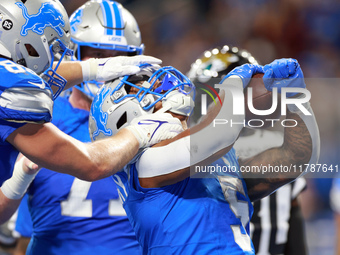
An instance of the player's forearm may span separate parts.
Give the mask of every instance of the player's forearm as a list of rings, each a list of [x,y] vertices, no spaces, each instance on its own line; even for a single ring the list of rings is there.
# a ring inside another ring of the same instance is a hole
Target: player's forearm
[[[0,225],[6,221],[13,215],[17,208],[20,203],[22,197],[23,197],[31,183],[40,169],[39,166],[30,161],[24,157],[20,157],[16,162],[14,167],[12,176],[3,183],[0,189]]]
[[[226,84],[220,84],[221,88],[220,97],[223,103],[222,105],[218,104],[210,109],[209,114],[197,125],[179,135],[169,143],[168,141],[164,141],[165,146],[158,145],[145,151],[142,156],[136,164],[141,185],[146,188],[159,187],[172,184],[182,180],[190,175],[190,166],[201,165],[207,165],[213,162],[228,152],[239,135],[242,125],[226,125],[224,119],[232,119],[238,123],[244,122],[244,115],[234,116],[232,111],[233,93],[239,92],[242,96],[243,91],[242,82],[234,83],[227,83],[231,80],[226,80]]]
[[[62,61],[60,65],[57,70],[57,73],[67,80],[67,83],[64,90],[65,90],[72,87],[73,86],[82,83],[83,81],[82,66],[81,68],[80,62],[76,61]]]
[[[28,158],[39,166],[59,172],[69,174],[84,180],[91,181],[107,177],[118,171],[133,158],[139,148],[139,142],[129,130],[123,129],[113,137],[102,140],[92,143],[83,143],[67,135],[61,131],[51,123],[46,123],[42,125],[36,124],[27,124],[13,132],[7,139],[7,140]]]
[[[14,214],[20,203],[21,199],[10,199],[5,196],[0,189],[0,224],[2,224],[9,220],[13,214]]]
[[[126,129],[122,129],[113,137],[98,141],[93,143],[87,144],[88,156],[89,154],[91,158],[91,162],[96,162],[97,167],[97,171],[91,171],[83,177],[92,181],[104,178],[110,176],[114,174],[120,170],[126,165],[130,162],[137,153],[139,149],[139,143],[137,139],[132,135],[130,131]]]
[[[0,189],[0,224],[2,224],[10,218],[15,212],[19,205],[22,198],[26,192],[29,186],[35,177],[39,169],[39,167],[32,162],[22,156],[16,163],[14,168],[13,173],[11,178],[6,180],[2,185]]]
[[[298,123],[295,127],[285,128],[284,143],[280,148],[273,148],[265,151],[256,156],[241,162],[242,167],[247,167],[250,169],[254,169],[254,171],[243,173],[251,200],[256,200],[261,198],[270,194],[283,185],[290,182],[299,176],[302,172],[298,171],[294,171],[294,169],[300,169],[300,167],[309,162],[312,154],[312,140],[309,132],[303,120],[299,116],[288,111],[287,114],[287,119],[294,119]],[[269,170],[275,167],[280,170],[278,171],[271,171]],[[291,171],[280,171],[281,169],[291,169]],[[261,168],[264,171],[256,171]]]
[[[39,165],[47,164],[46,168],[59,172],[66,173],[87,181],[94,181],[108,177],[120,170],[135,156],[139,148],[139,144],[136,138],[128,130],[123,129],[113,137],[101,140],[91,143],[84,143],[72,138],[67,140],[65,144],[56,145],[54,154],[57,154],[55,156],[48,159]]]

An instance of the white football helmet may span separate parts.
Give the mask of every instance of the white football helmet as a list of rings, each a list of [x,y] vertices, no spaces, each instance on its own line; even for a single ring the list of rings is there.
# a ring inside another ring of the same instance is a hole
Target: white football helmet
[[[125,127],[135,118],[144,115],[153,113],[156,103],[162,101],[162,107],[157,111],[162,112],[168,111],[186,116],[190,115],[194,106],[195,88],[189,79],[176,69],[170,66],[162,67],[155,65],[146,64],[141,66],[141,70],[137,75],[125,76],[105,83],[95,97],[92,103],[89,120],[89,127],[91,139],[93,140],[101,139],[116,134],[120,129]],[[130,93],[133,89],[134,93]]]
[[[68,49],[70,42],[70,28],[67,14],[63,6],[58,0],[10,1],[7,0],[0,3],[0,55],[29,68],[39,74],[52,86],[57,86],[58,90],[53,96],[55,99],[65,86],[66,80],[55,72],[60,62],[65,55],[72,55],[72,50]],[[56,68],[52,68],[54,57],[58,57],[59,61]]]
[[[141,34],[137,22],[130,12],[123,7],[120,3],[114,1],[104,0],[91,0],[86,3],[77,9],[70,17],[71,33],[71,38],[76,59],[81,60],[83,57],[81,51],[81,47],[84,46],[101,49],[107,49],[127,53],[129,56],[142,54],[144,50],[144,46],[141,42]],[[91,99],[93,99],[102,83],[94,81],[81,83],[83,84],[75,87],[84,93]]]

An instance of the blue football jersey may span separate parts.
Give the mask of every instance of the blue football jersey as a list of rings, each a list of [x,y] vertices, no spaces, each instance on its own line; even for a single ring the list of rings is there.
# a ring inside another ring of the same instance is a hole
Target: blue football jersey
[[[33,230],[33,226],[30,213],[29,214],[28,203],[28,196],[29,195],[25,194],[22,199],[18,209],[18,215],[20,215],[21,216],[16,218],[15,226],[15,230],[20,233],[20,236],[30,238],[32,235]]]
[[[93,182],[87,182],[66,174],[57,173],[47,169],[41,169],[28,189],[28,203],[33,225],[33,234],[28,249],[27,254],[112,254],[141,254],[141,249],[137,241],[133,230],[120,201],[115,183],[111,177]],[[90,142],[88,127],[89,111],[73,108],[66,98],[59,98],[55,101],[53,123],[66,133],[84,142]],[[18,220],[27,216],[19,210]],[[15,228],[19,231],[24,227],[19,225]]]
[[[122,198],[124,207],[135,231],[138,240],[143,248],[143,254],[210,254],[254,254],[253,246],[249,236],[249,222],[253,209],[248,196],[245,183],[237,171],[233,173],[215,172],[211,174],[209,178],[188,178],[175,184],[157,188],[142,188],[139,184],[137,170],[134,163],[123,171],[116,174],[114,179],[118,186],[119,193]],[[227,154],[211,165],[228,166],[240,169],[233,148]]]
[[[34,123],[50,122],[53,103],[51,90],[48,84],[42,80],[39,76],[29,69],[15,63],[7,59],[0,58],[0,144],[0,184],[11,176],[18,151],[10,144],[6,140],[9,135],[18,128],[29,122]]]

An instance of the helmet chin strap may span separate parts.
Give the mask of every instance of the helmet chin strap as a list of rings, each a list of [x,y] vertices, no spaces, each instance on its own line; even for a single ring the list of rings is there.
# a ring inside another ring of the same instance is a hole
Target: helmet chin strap
[[[157,112],[165,113],[163,112],[169,111],[178,114],[186,116],[190,116],[194,106],[194,102],[191,96],[190,95],[186,95],[178,91],[179,90],[174,90],[169,93],[162,101],[162,108]]]

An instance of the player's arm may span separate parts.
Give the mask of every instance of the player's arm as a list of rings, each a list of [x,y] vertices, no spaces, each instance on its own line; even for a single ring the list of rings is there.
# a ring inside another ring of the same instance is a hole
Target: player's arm
[[[320,151],[320,140],[318,127],[311,107],[309,102],[304,102],[298,107],[292,103],[287,106],[287,114],[286,119],[293,119],[297,124],[293,127],[286,127],[284,131],[284,144],[279,148],[273,148],[265,151],[256,156],[240,162],[241,167],[253,170],[242,174],[247,184],[249,197],[253,201],[270,194],[283,185],[293,180],[303,173],[304,175],[305,164],[316,164],[318,160]],[[292,59],[276,60],[270,64],[264,67],[265,72],[264,79],[265,86],[269,91],[273,87],[277,87],[280,93],[283,87],[305,88],[304,78],[300,67],[297,61]],[[285,169],[280,171],[270,171],[274,166],[277,169]],[[295,97],[295,94],[291,94],[287,93],[288,97]],[[266,169],[266,171],[261,170]]]
[[[17,161],[14,168],[12,177],[3,183],[0,189],[0,225],[9,220],[14,213],[18,207],[20,203],[22,198],[30,184],[33,180],[38,172],[40,167],[24,157],[20,157]]]
[[[9,220],[10,218],[15,212],[20,204],[21,199],[10,199],[6,197],[0,189],[0,224],[2,224]]]
[[[252,74],[261,71],[261,67],[253,65],[245,65],[237,69],[237,75],[230,75],[226,78],[222,80],[219,86],[222,105],[218,104],[210,109],[207,117],[194,127],[184,132],[171,141],[165,141],[145,151],[144,153],[136,164],[138,172],[139,180],[141,186],[147,188],[160,187],[173,184],[182,180],[190,176],[190,166],[197,166],[208,165],[227,153],[231,149],[239,134],[243,126],[241,125],[221,125],[220,121],[233,119],[236,123],[244,123],[244,115],[233,115],[233,99],[235,95],[243,97],[243,89],[249,83],[243,78],[250,78]],[[248,77],[242,77],[238,74],[241,74]],[[218,125],[215,120],[220,120]]]
[[[27,124],[17,129],[8,136],[7,141],[9,142],[27,157],[34,162],[39,165],[52,170],[63,173],[67,173],[81,179],[92,181],[109,176],[119,170],[132,159],[139,149],[139,142],[128,130],[124,129],[115,136],[111,138],[93,143],[83,143],[67,135],[61,131],[51,123],[43,124]]]
[[[208,117],[198,124],[190,129],[186,130],[177,136],[171,139],[163,141],[150,148],[145,151],[137,162],[136,165],[138,172],[140,185],[145,188],[152,188],[170,185],[178,182],[190,176],[190,166],[197,164],[203,164],[202,160],[207,160],[208,162],[212,162],[220,157],[230,150],[234,141],[238,135],[237,131],[235,131],[233,136],[229,136],[223,145],[217,144],[217,140],[222,141],[215,136],[207,137],[207,133],[211,135],[211,123],[221,110],[221,104],[210,108]],[[191,148],[203,148],[199,152],[195,150],[191,152]],[[222,92],[220,95],[223,101],[225,97]],[[207,139],[200,139],[201,136]],[[191,135],[196,137],[192,139]]]
[[[17,241],[16,245],[14,249],[13,255],[25,255],[26,253],[27,248],[30,242],[31,238],[29,237],[20,236]]]
[[[83,180],[92,181],[107,177],[115,173],[121,169],[135,156],[139,149],[156,143],[164,139],[173,137],[177,133],[182,130],[179,120],[172,117],[168,114],[157,114],[157,118],[166,122],[159,128],[144,125],[132,124],[118,132],[115,136],[91,143],[83,143],[69,136],[61,131],[51,123],[39,124],[27,124],[17,129],[8,136],[6,140],[9,142],[28,158],[40,166],[59,172],[69,174]],[[150,118],[150,116],[143,116],[139,119]],[[148,137],[152,131],[152,140]]]
[[[107,58],[99,59],[94,59],[94,58],[84,61],[65,61],[61,62],[57,70],[57,73],[67,80],[67,85],[66,83],[65,90],[84,81],[94,80],[101,81],[106,81],[114,79],[121,76],[133,74],[137,73],[140,70],[138,66],[140,64],[148,63],[153,64],[160,64],[162,61],[156,58],[149,56],[135,56],[131,57],[120,56],[116,57]]]
[[[245,171],[242,173],[247,185],[248,193],[249,196],[252,201],[259,199],[270,194],[283,185],[292,181],[296,178],[301,175],[300,169],[304,169],[304,164],[306,164],[310,161],[312,154],[312,139],[307,127],[303,120],[298,115],[288,111],[287,114],[287,119],[294,119],[298,124],[293,128],[285,127],[284,138],[284,142],[281,147],[269,149],[255,156],[239,162],[241,169],[253,169],[251,172]],[[270,168],[278,167],[281,169],[291,169],[291,172],[280,171],[270,172]],[[295,168],[298,171],[294,171]]]

